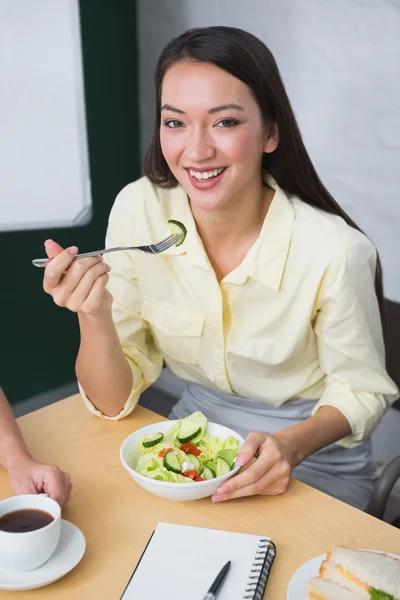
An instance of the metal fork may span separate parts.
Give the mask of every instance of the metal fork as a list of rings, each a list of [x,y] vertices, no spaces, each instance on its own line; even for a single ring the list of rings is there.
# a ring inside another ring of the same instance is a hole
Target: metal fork
[[[176,235],[171,235],[163,240],[155,244],[140,246],[125,246],[110,248],[79,254],[74,259],[80,259],[88,257],[102,255],[110,252],[131,250],[145,252],[145,253],[156,254],[164,252],[181,240],[184,236],[184,234],[174,234]],[[32,264],[37,267],[42,268],[46,266],[50,259],[48,258],[32,259]]]

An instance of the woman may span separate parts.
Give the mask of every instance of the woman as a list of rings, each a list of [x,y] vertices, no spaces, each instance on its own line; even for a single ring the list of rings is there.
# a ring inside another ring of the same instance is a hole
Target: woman
[[[29,494],[46,493],[62,506],[69,500],[72,488],[71,479],[68,474],[60,470],[57,466],[43,464],[35,460],[27,450],[11,409],[3,392],[0,387],[0,464],[8,471],[12,488],[16,494]]]
[[[280,494],[286,490],[291,475],[362,509],[367,503],[375,477],[369,436],[399,392],[385,371],[380,311],[383,307],[381,271],[375,248],[333,199],[318,178],[304,145],[274,59],[262,42],[242,30],[222,26],[190,30],[165,46],[155,73],[157,99],[155,129],[145,162],[145,177],[121,190],[111,212],[106,246],[137,245],[159,241],[168,235],[167,221],[171,218],[184,222],[189,234],[182,245],[157,256],[122,251],[107,256],[107,263],[98,257],[74,262],[77,247],[62,250],[54,241],[45,242],[50,261],[45,271],[44,288],[58,304],[78,313],[81,341],[76,369],[85,403],[92,412],[104,418],[119,419],[132,412],[141,392],[159,377],[163,359],[176,375],[189,383],[171,415],[175,419],[200,409],[212,421],[223,423],[248,436],[237,460],[242,466],[257,458],[249,468],[224,484],[213,498],[214,502],[254,494]]]

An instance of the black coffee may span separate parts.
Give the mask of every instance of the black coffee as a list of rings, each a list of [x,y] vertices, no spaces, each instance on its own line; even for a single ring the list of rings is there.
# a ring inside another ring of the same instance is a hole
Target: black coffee
[[[8,532],[21,533],[32,531],[40,529],[48,525],[54,520],[52,515],[42,510],[30,509],[21,509],[6,514],[0,517],[0,530]]]

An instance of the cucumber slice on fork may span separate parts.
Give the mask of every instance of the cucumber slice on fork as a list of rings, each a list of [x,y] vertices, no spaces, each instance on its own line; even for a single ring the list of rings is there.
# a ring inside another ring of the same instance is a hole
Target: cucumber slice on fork
[[[178,241],[178,242],[174,245],[179,246],[183,243],[185,239],[187,234],[187,230],[185,226],[179,221],[173,219],[169,219],[168,223],[170,230],[173,235],[183,235],[182,239]]]

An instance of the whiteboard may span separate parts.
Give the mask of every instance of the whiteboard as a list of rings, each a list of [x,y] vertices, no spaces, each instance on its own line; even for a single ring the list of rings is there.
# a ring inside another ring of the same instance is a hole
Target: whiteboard
[[[91,220],[92,209],[84,96],[81,40],[78,0],[0,0],[0,231],[82,226]]]

